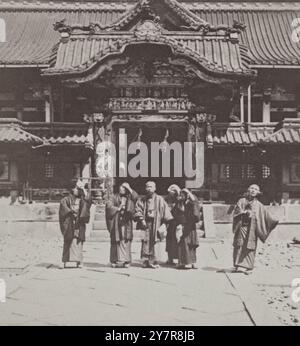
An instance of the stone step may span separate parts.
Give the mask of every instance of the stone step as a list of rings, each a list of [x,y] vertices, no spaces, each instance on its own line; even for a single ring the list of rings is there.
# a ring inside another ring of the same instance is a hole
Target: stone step
[[[104,215],[105,211],[105,205],[96,205],[95,210],[96,213],[103,213]]]
[[[104,220],[105,222],[105,214],[103,213],[95,213],[94,221],[95,220],[96,221],[100,221]]]
[[[107,228],[106,221],[102,219],[102,220],[95,221],[94,220],[92,229],[95,230],[107,230]]]

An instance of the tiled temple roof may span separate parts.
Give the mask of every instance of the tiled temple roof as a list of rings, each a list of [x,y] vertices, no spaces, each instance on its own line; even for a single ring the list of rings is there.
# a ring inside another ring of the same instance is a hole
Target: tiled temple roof
[[[274,132],[275,124],[271,124],[265,125],[257,123],[248,124],[246,129],[243,124],[237,124],[232,123],[228,124],[218,124],[212,125],[212,132],[210,139],[212,145],[215,146],[229,145],[250,146],[256,145],[263,142],[266,137],[270,136]]]
[[[23,144],[38,145],[43,143],[43,140],[37,136],[34,135],[24,130],[19,126],[15,124],[1,124],[0,127],[0,143],[3,144]]]
[[[88,126],[84,124],[72,123],[57,123],[53,124],[41,123],[30,123],[29,125],[25,125],[27,130],[42,139],[45,145],[83,145],[88,148],[92,146],[91,142],[88,135]]]
[[[4,19],[6,26],[7,38],[6,42],[0,42],[0,65],[49,65],[53,54],[53,49],[60,38],[59,33],[53,30],[53,23],[65,19],[70,24],[76,24],[87,25],[91,22],[97,22],[104,26],[117,22],[124,14],[125,10],[135,7],[135,2],[85,2],[15,1],[0,1],[0,18]],[[292,20],[300,17],[300,2],[289,3],[265,3],[189,2],[182,1],[186,8],[190,10],[197,17],[215,26],[222,24],[231,25],[236,20],[246,25],[246,30],[241,33],[241,43],[249,48],[250,64],[258,66],[291,66],[300,65],[300,50],[299,43],[294,43],[291,38],[292,34]]]
[[[299,145],[300,141],[300,119],[285,119],[279,128],[277,123],[262,124],[260,123],[243,124],[237,123],[213,123],[211,126],[211,131],[207,136],[206,140],[212,146],[250,146],[280,144],[295,144]],[[12,119],[2,119],[0,126],[0,143],[17,143],[22,144],[26,143],[34,146],[41,145],[47,146],[58,145],[79,145],[89,149],[93,146],[91,134],[89,136],[88,124],[76,123],[23,123],[19,121],[11,122]]]
[[[282,126],[283,127],[278,130],[272,134],[264,138],[263,142],[267,144],[291,144],[295,145],[295,144],[299,145],[300,143],[300,119],[285,119],[283,122]]]
[[[185,36],[181,37],[168,37],[164,36],[160,38],[157,37],[152,39],[146,38],[137,38],[133,36],[125,36],[121,39],[120,36],[92,36],[87,35],[84,37],[73,37],[65,43],[60,44],[55,55],[55,62],[53,67],[44,72],[49,75],[54,74],[64,74],[84,71],[91,68],[100,61],[105,59],[109,55],[120,53],[126,45],[146,42],[156,44],[164,44],[169,46],[177,53],[186,56],[203,67],[210,72],[225,74],[253,75],[253,71],[250,70],[246,62],[249,62],[246,50],[238,44],[217,37],[209,38],[189,37]]]
[[[89,125],[81,123],[55,123],[25,122],[12,118],[0,118],[0,144],[10,144],[15,143],[22,144],[26,143],[34,146],[69,145],[81,145],[91,149],[93,145],[91,136],[88,131]]]
[[[244,146],[281,144],[290,145],[300,145],[300,119],[294,118],[283,119],[282,124],[268,123],[270,124],[253,123],[245,125],[236,123],[223,124],[219,123],[213,124],[211,137],[208,137],[212,145],[217,146],[237,145]]]

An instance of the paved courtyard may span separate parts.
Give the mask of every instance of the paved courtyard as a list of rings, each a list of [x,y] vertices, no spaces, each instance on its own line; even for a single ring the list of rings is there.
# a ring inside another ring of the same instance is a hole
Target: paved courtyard
[[[7,286],[7,296],[6,303],[0,303],[0,325],[175,325],[227,325],[298,324],[297,315],[300,309],[296,304],[282,316],[275,313],[282,310],[276,299],[281,297],[282,303],[291,305],[291,280],[299,271],[299,267],[293,266],[289,268],[266,266],[261,256],[267,249],[261,249],[258,258],[258,267],[253,275],[249,277],[242,274],[234,274],[227,272],[231,265],[231,250],[229,241],[203,239],[198,250],[198,270],[187,270],[179,271],[173,268],[162,267],[158,270],[142,269],[139,260],[140,242],[133,243],[133,266],[128,269],[113,269],[108,266],[109,250],[109,243],[89,242],[85,244],[84,261],[84,269],[61,269],[60,264],[62,245],[60,237],[48,238],[14,236],[8,233],[0,239],[0,278],[5,279]],[[271,295],[266,294],[271,286]],[[274,288],[279,289],[277,294]]]

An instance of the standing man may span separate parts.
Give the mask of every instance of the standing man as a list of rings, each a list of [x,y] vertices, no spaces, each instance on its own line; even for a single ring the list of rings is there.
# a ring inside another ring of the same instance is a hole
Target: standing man
[[[169,222],[167,229],[166,246],[166,251],[168,254],[168,259],[167,264],[170,265],[174,265],[174,259],[178,259],[178,244],[176,236],[176,230],[177,226],[176,213],[178,205],[180,198],[181,189],[175,183],[168,188],[168,194],[166,198],[166,201],[171,211],[173,218],[174,219]]]
[[[159,243],[163,240],[165,236],[166,224],[173,219],[171,212],[166,202],[163,197],[156,194],[156,185],[153,181],[146,182],[146,196],[139,200],[136,205],[135,214],[135,218],[138,223],[137,227],[143,230],[144,234],[144,239],[142,240],[141,257],[143,261],[143,268],[159,268],[158,260],[159,258]]]
[[[86,225],[89,221],[91,202],[91,196],[81,181],[79,181],[74,189],[71,190],[69,196],[63,198],[60,203],[59,214],[60,229],[64,238],[62,261],[65,269],[68,262],[75,262],[79,268],[83,260],[83,244],[85,241],[85,235]]]
[[[250,274],[254,268],[254,264],[258,238],[263,242],[265,242],[268,236],[278,223],[278,221],[273,219],[262,203],[257,198],[261,193],[258,185],[253,184],[248,189],[247,195],[238,201],[233,214],[233,231],[234,235],[233,246],[233,259],[235,271],[241,271],[246,274]]]
[[[111,265],[113,268],[120,267],[128,268],[131,262],[131,245],[133,238],[133,218],[135,211],[135,204],[138,198],[137,193],[132,189],[128,183],[123,183],[119,189],[119,193],[115,194],[106,204],[106,219],[107,227],[110,233],[111,240],[110,259]]]
[[[177,234],[178,232],[178,228],[182,227],[181,235],[180,237],[180,232],[178,238],[179,242],[178,247],[179,251],[178,252],[179,257],[178,262],[178,269],[184,269],[188,268],[197,269],[197,265],[196,250],[199,245],[198,237],[196,228],[196,224],[200,221],[201,217],[201,209],[199,203],[199,201],[194,194],[193,194],[186,188],[181,191],[181,197],[182,201],[178,206],[175,212],[178,225],[177,228]]]

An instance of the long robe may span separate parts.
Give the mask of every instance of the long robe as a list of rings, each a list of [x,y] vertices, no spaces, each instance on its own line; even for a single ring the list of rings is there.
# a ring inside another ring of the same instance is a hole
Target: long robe
[[[181,266],[193,264],[197,262],[196,254],[196,250],[199,246],[199,242],[197,232],[196,225],[201,219],[202,213],[198,198],[194,197],[194,200],[188,200],[182,207],[178,206],[176,214],[176,219],[178,224],[182,224],[183,228],[183,233],[180,239],[178,246],[178,264]]]
[[[76,198],[72,195],[63,198],[60,203],[59,214],[59,219],[60,227],[64,240],[63,249],[62,262],[66,263],[69,262],[74,262],[81,263],[83,260],[83,244],[85,241],[86,223],[90,222],[89,221],[89,217],[91,204],[91,198],[89,194],[86,198],[81,198],[78,204],[76,202]]]
[[[169,196],[166,196],[166,201],[173,217],[173,220],[172,220],[168,223],[166,241],[166,251],[168,254],[168,259],[169,261],[173,261],[174,259],[178,259],[178,244],[176,236],[176,228],[178,224],[175,217],[178,202]]]
[[[150,197],[146,196],[138,200],[136,204],[135,215],[135,220],[138,221],[137,228],[142,229],[144,233],[144,237],[142,241],[141,254],[141,259],[150,263],[156,264],[158,261],[160,256],[159,251],[159,243],[164,240],[162,235],[160,234],[159,230],[162,224],[166,224],[173,219],[171,212],[166,202],[163,197],[158,195],[155,193]],[[147,226],[144,230],[141,224],[143,220],[146,222]],[[149,217],[149,211],[151,208],[151,217]]]
[[[115,194],[106,204],[106,221],[108,230],[110,234],[111,241],[110,256],[110,263],[130,263],[132,259],[131,258],[131,245],[133,238],[133,219],[135,211],[135,204],[138,198],[137,192],[133,191],[130,195],[123,197],[119,194]],[[125,208],[123,215],[118,209],[123,203]]]
[[[241,198],[236,205],[233,216],[233,231],[234,235],[233,244],[233,262],[235,267],[241,267],[250,270],[254,268],[255,257],[257,246],[257,240],[259,239],[263,242],[265,242],[271,232],[278,224],[278,220],[273,219],[263,204],[256,199],[250,200],[246,198]],[[243,212],[248,210],[252,212],[252,216],[250,217]]]

